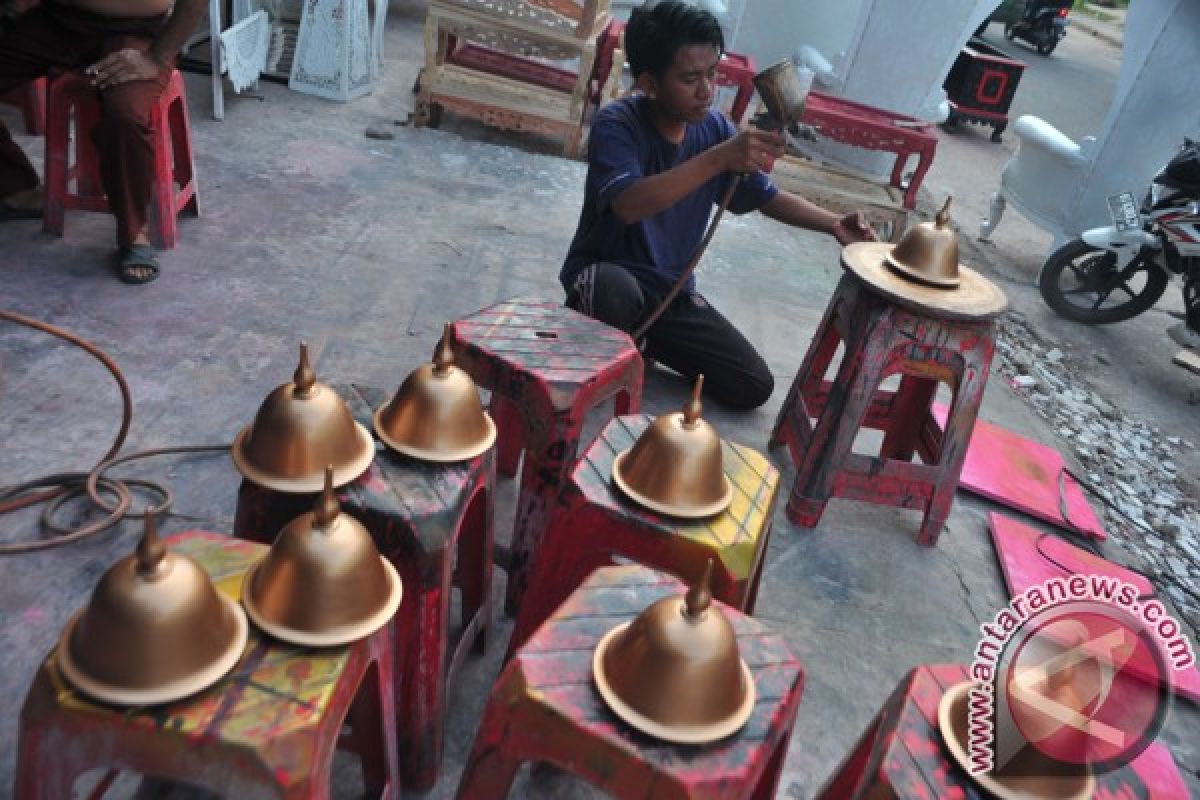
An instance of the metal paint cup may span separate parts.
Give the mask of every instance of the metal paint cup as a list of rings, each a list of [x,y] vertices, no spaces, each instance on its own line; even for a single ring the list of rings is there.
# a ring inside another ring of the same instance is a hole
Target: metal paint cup
[[[804,69],[802,74],[790,59],[784,59],[757,74],[753,80],[757,90],[771,116],[785,128],[799,122],[803,114],[807,96],[811,88],[814,74],[811,70]]]

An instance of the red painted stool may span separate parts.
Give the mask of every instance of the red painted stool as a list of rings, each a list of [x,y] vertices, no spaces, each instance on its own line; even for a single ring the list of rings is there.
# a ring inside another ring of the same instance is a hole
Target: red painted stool
[[[63,236],[66,210],[73,209],[106,212],[111,208],[100,184],[98,155],[89,135],[99,121],[102,111],[98,93],[86,75],[70,72],[55,78],[49,85],[45,167],[45,198],[44,231]],[[152,114],[155,143],[155,175],[151,208],[156,241],[160,247],[168,249],[177,245],[177,215],[186,210],[198,216],[198,201],[184,83],[181,73],[175,70]],[[75,162],[71,162],[72,116],[74,120]]]
[[[717,67],[717,85],[722,86],[737,86],[737,91],[730,114],[735,123],[741,123],[755,91],[753,80],[757,70],[753,57],[725,51]],[[600,94],[613,67],[613,56],[626,26],[626,22],[613,18],[597,40],[597,50],[594,74],[596,78],[592,88],[591,100],[595,105],[601,102]]]
[[[503,475],[515,475],[522,449],[525,455],[508,563],[505,609],[511,616],[517,610],[528,580],[528,573],[562,485],[574,465],[586,413],[616,395],[615,414],[636,413],[640,407],[644,362],[628,334],[552,302],[521,297],[493,305],[454,323],[455,360],[479,385],[492,391],[491,412],[498,429],[498,468]]]
[[[968,679],[967,668],[957,665],[929,665],[915,668],[903,679],[845,761],[817,796],[818,800],[843,800],[847,798],[889,798],[893,800],[925,800],[929,798],[981,798],[985,797],[945,749],[938,726],[938,707],[945,690]],[[1096,798],[1110,800],[1176,800],[1190,795],[1168,749],[1161,743],[1154,743],[1131,763],[1113,771],[1097,774]]]
[[[790,521],[808,528],[818,524],[828,500],[834,496],[925,511],[917,542],[933,546],[947,519],[983,394],[994,350],[995,318],[955,319],[904,306],[867,288],[849,271],[843,275],[777,418],[770,445],[787,444],[797,472],[786,510]],[[951,386],[954,396],[944,433],[940,430],[930,410],[939,380]],[[886,432],[877,458],[852,452],[855,437],[863,426]],[[845,344],[845,353],[833,382],[823,379],[840,342]],[[888,376],[901,373],[900,387],[894,392],[877,388]],[[919,450],[925,463],[911,463],[912,455]]]
[[[94,703],[74,691],[62,678],[52,654],[42,665],[29,691],[20,715],[15,795],[18,800],[60,800],[71,797],[74,781],[84,772],[99,768],[136,771],[142,774],[200,785],[224,797],[329,798],[334,748],[345,745],[361,755],[367,792],[387,798],[400,797],[391,681],[392,649],[387,628],[346,647],[312,649],[295,647],[263,636],[252,625],[246,651],[232,673],[214,686],[190,698],[166,705],[124,710]],[[267,548],[219,534],[193,531],[165,539],[169,549],[195,558],[211,575],[219,591],[239,599],[246,568],[263,557]],[[349,735],[341,733],[346,720],[352,724]]]
[[[46,129],[46,94],[47,80],[44,76],[29,82],[25,85],[12,90],[0,97],[0,102],[17,107],[22,113],[26,131],[29,135],[40,136],[44,134]]]
[[[723,609],[733,625],[742,657],[750,668],[758,694],[752,717],[740,732],[719,742],[703,746],[669,744],[637,732],[618,719],[602,701],[592,682],[592,655],[597,642],[611,628],[626,621],[663,596],[686,590],[676,579],[643,567],[625,566],[598,569],[517,652],[498,678],[458,788],[458,798],[477,800],[506,797],[520,764],[531,761],[547,762],[582,779],[616,798],[723,798],[774,798],[803,692],[804,670],[783,639],[755,620],[729,608]]]
[[[609,422],[579,461],[566,484],[534,565],[531,583],[509,644],[509,654],[519,647],[594,569],[610,564],[614,554],[689,580],[697,580],[709,558],[713,560],[712,593],[719,600],[752,615],[769,539],[779,483],[779,473],[762,454],[750,448],[723,440],[724,469],[735,490],[729,510],[704,520],[684,520],[663,516],[635,505],[611,484],[612,464],[617,453],[631,446],[652,421],[647,415],[621,416]]]
[[[380,552],[399,570],[404,586],[402,605],[394,621],[397,661],[395,692],[402,772],[406,789],[425,789],[435,784],[442,760],[447,688],[454,680],[469,649],[484,652],[490,622],[495,461],[493,449],[469,461],[447,464],[424,463],[383,449],[365,474],[337,491],[342,510],[358,519],[370,532]],[[233,534],[240,538],[269,543],[290,520],[312,509],[316,494],[284,494],[243,480],[238,497]],[[336,386],[336,391],[347,401],[355,418],[370,430],[373,411],[388,400],[387,392],[358,386]],[[449,611],[452,590],[457,585],[462,593],[462,629],[451,648]]]

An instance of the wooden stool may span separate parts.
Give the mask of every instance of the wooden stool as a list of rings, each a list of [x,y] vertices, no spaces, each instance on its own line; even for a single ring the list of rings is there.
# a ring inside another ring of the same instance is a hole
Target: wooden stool
[[[52,652],[37,673],[21,711],[15,795],[21,800],[69,798],[78,775],[95,768],[121,769],[200,785],[224,797],[329,798],[334,748],[343,743],[360,753],[367,792],[387,798],[400,796],[392,692],[392,648],[387,628],[344,648],[303,649],[267,638],[251,626],[246,651],[233,671],[215,686],[193,697],[167,705],[124,709],[95,704],[73,690],[61,677]],[[168,548],[196,559],[210,574],[220,592],[239,599],[245,570],[265,555],[265,547],[213,533],[192,531],[165,539]],[[348,737],[341,734],[346,719],[353,725]]]
[[[503,475],[515,475],[522,448],[526,452],[508,562],[505,609],[511,616],[519,606],[530,568],[562,485],[575,461],[586,413],[615,394],[615,414],[636,413],[640,407],[644,362],[628,334],[552,302],[518,297],[492,306],[454,323],[454,348],[457,362],[481,386],[492,391],[491,412],[498,429],[498,468]]]
[[[755,91],[753,80],[757,70],[753,58],[747,55],[725,52],[717,66],[717,86],[737,86],[737,92],[729,114],[735,123],[741,123]],[[603,101],[601,94],[612,68],[623,69],[624,64],[614,64],[613,56],[626,26],[626,22],[613,18],[597,39],[596,64],[594,72],[596,79],[591,92],[591,102],[599,106]]]
[[[636,732],[611,713],[592,686],[593,649],[604,634],[664,596],[686,590],[677,580],[638,565],[598,569],[518,651],[497,680],[458,788],[458,798],[477,800],[506,797],[519,766],[526,761],[545,761],[618,798],[769,798],[775,795],[803,690],[804,670],[781,637],[771,634],[764,625],[732,609],[724,608],[736,632],[740,653],[752,671],[758,695],[753,714],[740,733],[707,746],[673,745]]]
[[[17,107],[21,111],[27,134],[34,136],[40,136],[44,134],[46,129],[46,94],[47,80],[44,76],[27,83],[0,96],[0,102]]]
[[[561,492],[560,500],[534,565],[531,583],[508,647],[511,655],[595,568],[610,564],[613,553],[691,581],[699,578],[708,559],[713,559],[712,592],[716,599],[752,615],[771,529],[780,475],[762,454],[746,447],[723,440],[724,469],[735,490],[729,510],[704,520],[685,520],[663,516],[637,506],[612,485],[612,463],[617,453],[631,446],[652,420],[645,415],[619,417],[609,422],[575,467]]]
[[[938,727],[938,707],[945,690],[968,679],[967,668],[957,665],[930,665],[913,668],[901,682],[852,751],[818,795],[819,800],[841,800],[852,797],[891,798],[895,800],[923,800],[927,798],[981,798],[985,796],[946,751]],[[1171,800],[1190,796],[1166,746],[1156,742],[1129,764],[1113,771],[1097,774],[1096,798],[1141,798],[1145,800]]]
[[[446,464],[425,463],[383,449],[365,474],[337,491],[342,510],[359,520],[370,532],[380,552],[398,569],[404,585],[403,602],[394,622],[397,659],[395,692],[402,772],[406,789],[427,789],[436,782],[443,754],[447,685],[453,682],[472,644],[479,654],[485,650],[491,615],[491,600],[495,458],[493,449],[469,461]],[[316,494],[284,494],[243,480],[239,491],[233,535],[267,543],[292,519],[312,509]],[[353,386],[336,386],[338,393],[346,399],[355,418],[370,429],[372,411],[389,400],[382,390]],[[454,646],[450,647],[449,607],[454,586],[462,591],[462,624]]]
[[[968,445],[982,398],[994,349],[994,318],[970,321],[941,318],[902,307],[867,288],[849,272],[842,277],[779,414],[770,445],[786,444],[798,471],[786,509],[789,520],[806,528],[817,525],[831,496],[925,511],[917,542],[933,546],[949,514]],[[955,392],[948,421],[942,434],[930,411],[938,381],[946,382]],[[850,452],[861,427],[886,431],[878,457]],[[845,344],[845,353],[833,382],[823,379],[840,342]],[[903,376],[896,392],[877,389],[888,376],[899,373]],[[919,449],[924,463],[909,463]]]
[[[110,207],[100,182],[98,155],[91,139],[91,132],[99,122],[102,112],[99,94],[87,76],[70,71],[52,80],[49,87],[47,130],[45,148],[45,208],[43,229],[62,237],[65,225],[65,210],[72,209],[108,212]],[[174,71],[152,114],[155,144],[155,175],[151,208],[157,244],[167,250],[177,245],[177,215],[186,210],[198,216],[198,200],[184,82],[178,70]],[[71,162],[71,121],[74,116],[75,162]],[[68,188],[71,181],[75,181],[75,190]]]

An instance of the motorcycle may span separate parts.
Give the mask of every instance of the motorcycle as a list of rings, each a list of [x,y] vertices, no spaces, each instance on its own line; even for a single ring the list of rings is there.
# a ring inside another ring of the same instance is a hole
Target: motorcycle
[[[1069,11],[1072,6],[1072,0],[1027,0],[1023,13],[1019,19],[1006,23],[1004,31],[1006,38],[1011,41],[1018,37],[1035,46],[1039,54],[1046,56],[1054,50],[1060,40],[1065,37]]]
[[[1042,266],[1038,287],[1045,302],[1059,315],[1085,324],[1107,324],[1127,320],[1151,308],[1165,292],[1171,275],[1183,276],[1187,326],[1200,333],[1200,143],[1185,138],[1179,151],[1156,176],[1139,207],[1130,191],[1107,198],[1113,225],[1091,229],[1057,249]]]

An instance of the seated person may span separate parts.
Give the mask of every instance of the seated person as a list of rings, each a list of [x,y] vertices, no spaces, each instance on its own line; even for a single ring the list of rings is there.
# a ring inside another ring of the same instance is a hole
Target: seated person
[[[608,104],[598,112],[591,130],[584,202],[578,227],[560,274],[569,307],[630,333],[655,310],[697,250],[715,205],[738,172],[745,175],[732,197],[728,210],[738,214],[756,210],[786,224],[831,234],[842,244],[876,238],[859,212],[841,218],[773,185],[765,173],[786,147],[781,133],[754,130],[738,131],[724,115],[710,108],[714,97],[716,66],[725,46],[722,32],[714,16],[674,0],[664,0],[649,10],[635,9],[625,31],[625,47],[638,93]],[[692,280],[639,342],[645,354],[688,378],[704,373],[706,392],[729,407],[750,410],[768,401],[775,383],[767,364],[742,334],[697,291]]]
[[[100,122],[90,134],[98,150],[102,185],[117,222],[118,257],[121,280],[143,284],[157,277],[159,267],[156,253],[147,239],[147,219],[154,173],[154,149],[149,115],[170,80],[176,55],[206,9],[204,0],[177,0],[172,12],[170,0],[45,0],[6,25],[0,40],[0,95],[55,70],[85,69],[99,90],[103,109]],[[0,122],[0,221],[41,218],[44,199],[37,171]]]

